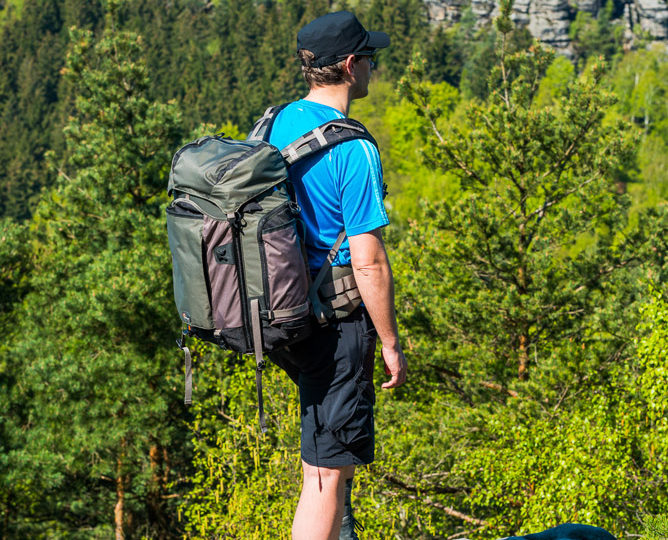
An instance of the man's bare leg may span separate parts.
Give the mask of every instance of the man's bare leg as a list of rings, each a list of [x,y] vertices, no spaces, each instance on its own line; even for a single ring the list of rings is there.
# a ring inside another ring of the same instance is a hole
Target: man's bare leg
[[[293,522],[292,533],[292,540],[338,540],[343,514],[345,480],[353,477],[355,469],[354,465],[337,468],[316,467],[302,461],[303,469],[303,484],[301,494]]]

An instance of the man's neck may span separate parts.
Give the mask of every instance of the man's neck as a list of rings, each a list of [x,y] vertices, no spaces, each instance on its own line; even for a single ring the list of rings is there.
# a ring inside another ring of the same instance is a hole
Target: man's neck
[[[346,84],[340,85],[335,85],[319,86],[311,88],[308,95],[304,98],[305,100],[329,106],[338,110],[347,117],[352,98],[350,92],[350,86]]]

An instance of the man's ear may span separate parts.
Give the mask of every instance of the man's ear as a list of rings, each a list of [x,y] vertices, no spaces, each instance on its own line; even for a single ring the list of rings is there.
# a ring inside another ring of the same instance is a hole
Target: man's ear
[[[350,55],[346,58],[345,63],[345,68],[346,72],[348,75],[352,75],[354,71],[355,57],[354,55]]]

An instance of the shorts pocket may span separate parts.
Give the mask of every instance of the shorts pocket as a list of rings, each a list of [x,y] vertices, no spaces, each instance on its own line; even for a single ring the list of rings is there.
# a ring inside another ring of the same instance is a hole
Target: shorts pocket
[[[347,447],[351,448],[368,444],[373,441],[374,431],[373,409],[375,398],[373,386],[366,376],[364,367],[360,367],[355,376],[354,383],[355,391],[352,399],[348,403],[345,412],[341,410],[343,419],[332,431],[336,438]]]

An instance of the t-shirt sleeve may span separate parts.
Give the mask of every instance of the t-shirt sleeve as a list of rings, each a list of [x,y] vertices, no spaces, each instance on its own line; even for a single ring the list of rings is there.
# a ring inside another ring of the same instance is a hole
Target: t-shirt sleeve
[[[339,194],[345,229],[348,236],[358,235],[388,225],[389,221],[383,201],[383,188],[382,169],[378,150],[370,141],[361,139],[341,143],[338,147],[339,173]]]

